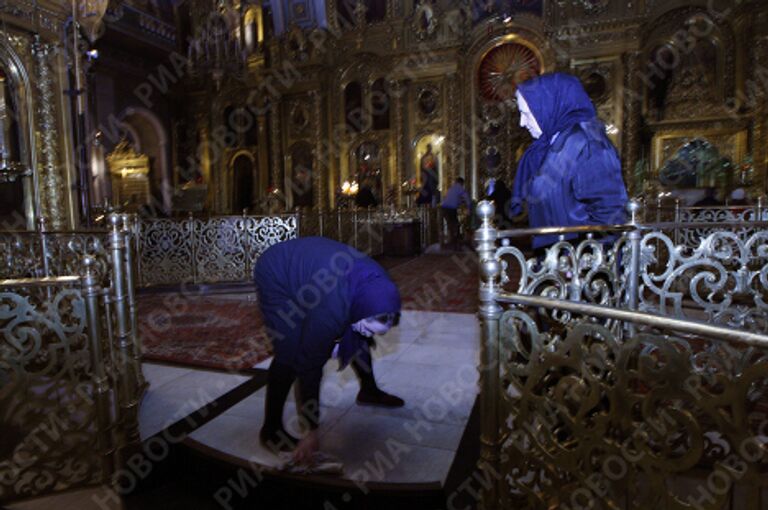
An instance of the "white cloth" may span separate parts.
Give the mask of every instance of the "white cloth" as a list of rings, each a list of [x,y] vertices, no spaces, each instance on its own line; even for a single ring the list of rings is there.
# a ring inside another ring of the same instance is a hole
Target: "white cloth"
[[[293,460],[293,454],[289,452],[281,452],[279,455],[281,463],[278,467],[279,470],[295,474],[319,474],[342,475],[344,471],[343,463],[339,459],[332,455],[317,451],[312,454],[311,462],[299,464]]]

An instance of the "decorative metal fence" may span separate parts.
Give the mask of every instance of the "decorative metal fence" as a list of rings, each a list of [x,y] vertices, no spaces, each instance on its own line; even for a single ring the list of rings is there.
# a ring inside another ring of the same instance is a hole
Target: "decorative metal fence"
[[[190,218],[181,220],[169,219],[140,220],[136,230],[137,240],[139,282],[140,286],[164,284],[236,282],[251,281],[253,265],[262,252],[272,245],[296,237],[298,233],[298,217],[293,215],[259,217],[255,216],[229,216],[204,219]]]
[[[694,248],[699,244],[700,240],[712,233],[725,230],[734,233],[741,239],[746,239],[755,232],[754,223],[768,221],[768,210],[760,197],[755,205],[747,206],[689,207],[684,207],[677,203],[672,207],[667,207],[657,204],[655,208],[645,208],[644,222],[661,223],[669,223],[664,230],[671,235],[675,243]]]
[[[492,226],[493,206],[483,202],[478,209],[483,223],[475,234],[480,261],[481,375],[482,449],[480,467],[493,482],[483,494],[483,508],[738,509],[764,508],[768,478],[768,335],[768,223],[754,222],[755,233],[745,239],[721,229],[700,239],[696,248],[677,243],[657,225],[638,225],[636,204],[632,206],[633,222],[626,226],[500,231]],[[510,238],[544,232],[580,237],[552,245],[543,257],[530,259],[509,242]]]
[[[442,218],[439,208],[419,207],[400,211],[384,208],[323,211],[306,211],[301,214],[300,225],[300,233],[301,237],[312,236],[324,236],[345,243],[371,256],[379,256],[385,253],[385,238],[388,231],[398,225],[417,223],[419,236],[419,249],[424,252],[431,244],[439,243],[442,235]]]
[[[388,230],[397,225],[418,223],[419,246],[423,251],[428,245],[439,242],[441,219],[437,208],[420,208],[406,211],[396,211],[381,209],[358,210],[309,211],[298,214],[277,216],[230,216],[201,219],[195,218],[142,220],[131,229],[137,243],[139,286],[241,282],[250,281],[255,261],[269,246],[299,236],[324,236],[350,245],[372,256],[383,255]]]
[[[141,349],[136,335],[133,284],[131,234],[125,229],[127,217],[112,214],[109,230],[99,233],[22,233],[0,232],[0,247],[4,261],[0,286],[0,410],[0,428],[4,447],[0,452],[0,503],[96,483],[107,483],[134,449],[139,447],[138,407],[146,385],[140,366]]]

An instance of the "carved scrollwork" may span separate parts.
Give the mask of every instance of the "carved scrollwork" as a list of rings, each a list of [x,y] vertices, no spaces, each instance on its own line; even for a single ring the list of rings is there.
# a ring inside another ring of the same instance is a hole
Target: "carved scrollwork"
[[[83,260],[86,255],[94,258],[96,274],[102,278],[107,276],[110,262],[109,254],[106,249],[106,233],[68,233],[0,232],[0,277],[8,279],[50,276],[83,275],[85,271]]]
[[[141,232],[139,244],[140,285],[177,284],[184,282],[207,283],[233,281],[247,281],[251,279],[252,267],[258,257],[271,245],[297,236],[296,216],[254,217],[233,217],[212,218],[207,220],[191,219],[179,221],[166,219],[146,220],[141,223]]]
[[[617,263],[615,247],[593,239],[587,239],[577,244],[567,241],[560,241],[547,248],[544,258],[540,260],[536,258],[526,259],[524,254],[517,247],[502,247],[497,250],[496,256],[502,260],[502,283],[507,290],[522,294],[581,301],[597,304],[616,306],[620,300],[621,268]],[[517,288],[512,288],[507,285],[519,274]]]
[[[760,450],[759,441],[768,377],[768,359],[763,351],[728,345],[715,339],[679,337],[647,328],[630,337],[584,318],[573,317],[562,335],[531,320],[536,311],[524,308],[505,311],[501,320],[501,357],[503,385],[501,415],[502,438],[501,472],[506,473],[503,496],[507,508],[547,508],[556,502],[562,507],[586,503],[590,497],[589,488],[599,491],[600,508],[620,508],[623,501],[633,501],[633,508],[683,508],[691,501],[676,489],[675,477],[722,465],[733,452],[740,452],[743,479],[759,484],[766,465],[762,454],[741,456],[751,448]],[[701,508],[720,508],[728,493],[714,494]]]
[[[78,288],[59,288],[50,293],[44,288],[6,289],[0,295],[0,328],[3,340],[0,345],[0,407],[4,411],[0,421],[4,444],[13,446],[13,450],[5,450],[0,461],[0,501],[31,496],[54,489],[59,490],[86,483],[98,483],[101,475],[99,451],[93,448],[96,418],[92,399],[95,392],[90,350],[86,329],[85,302]]]
[[[759,332],[768,330],[768,264],[768,231],[757,232],[745,239],[733,232],[719,231],[701,238],[697,247],[692,249],[674,243],[667,234],[660,232],[651,232],[644,235],[641,241],[640,284],[639,305],[641,310],[692,320],[703,320],[744,330]]]

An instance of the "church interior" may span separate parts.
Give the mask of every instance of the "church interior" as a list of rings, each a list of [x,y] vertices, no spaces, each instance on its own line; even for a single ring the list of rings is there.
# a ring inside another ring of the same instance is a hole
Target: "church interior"
[[[750,0],[0,0],[0,509],[392,509],[553,509],[768,509],[768,2]],[[308,431],[298,383],[287,398],[285,430],[297,437],[318,433],[320,461],[305,464],[266,448],[258,435],[269,403],[275,339],[253,271],[272,246],[318,236],[344,243],[377,262],[400,291],[399,323],[376,338],[372,364],[379,385],[406,400],[399,408],[363,405],[354,368],[332,358],[322,370],[319,429]],[[498,189],[517,193],[527,152],[540,141],[521,124],[519,85],[556,72],[577,77],[618,160],[627,198],[621,221],[542,225],[526,213],[512,215]],[[539,249],[535,239],[547,234],[553,243]]]

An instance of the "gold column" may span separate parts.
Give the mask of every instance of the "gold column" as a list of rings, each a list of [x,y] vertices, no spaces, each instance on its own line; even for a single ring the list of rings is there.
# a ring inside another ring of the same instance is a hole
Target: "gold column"
[[[280,104],[279,99],[274,98],[271,104],[270,121],[270,144],[272,155],[272,161],[271,176],[272,184],[278,189],[283,190],[287,196],[289,191],[285,187],[285,183],[283,177],[283,163],[282,146],[280,138]]]
[[[313,108],[315,145],[313,161],[314,196],[315,210],[322,210],[325,206],[327,177],[323,170],[328,166],[321,159],[323,155],[322,144],[322,104],[323,96],[319,90],[311,92]]]
[[[51,56],[55,55],[56,51],[53,45],[43,43],[37,38],[32,47],[32,51],[35,58],[35,67],[37,95],[37,130],[39,134],[38,165],[37,171],[39,174],[38,181],[40,188],[40,215],[46,219],[53,230],[63,229],[65,225],[64,207],[67,202],[65,195],[66,191],[60,172],[58,138],[56,116],[55,99],[53,93],[53,75],[50,63]]]
[[[260,198],[266,195],[266,190],[269,186],[267,174],[269,170],[269,161],[267,148],[269,143],[267,125],[267,118],[265,114],[260,112],[257,116],[258,130],[258,140],[257,144],[258,150],[257,159],[258,157],[259,181],[260,190],[257,196]],[[275,187],[279,188],[278,183],[272,183]]]
[[[755,115],[753,131],[753,156],[754,174],[756,182],[755,186],[763,194],[768,194],[768,101],[764,94],[760,94],[757,107],[755,110]],[[763,35],[755,41],[754,50],[755,52],[754,59],[755,63],[768,62],[768,35]]]
[[[458,73],[452,73],[446,78],[448,102],[448,123],[446,160],[443,170],[443,178],[442,185],[445,192],[458,175],[459,157],[461,149],[461,120],[462,112],[459,95],[457,92],[457,85]]]
[[[475,242],[480,265],[480,284],[479,288],[481,332],[480,359],[479,372],[480,376],[481,448],[478,470],[484,473],[485,478],[493,481],[489,487],[484,487],[481,496],[480,508],[486,510],[499,508],[501,481],[493,474],[500,472],[499,404],[501,397],[501,387],[499,367],[499,321],[502,309],[495,300],[495,295],[498,290],[497,282],[502,267],[496,256],[496,248],[497,232],[492,223],[495,212],[493,202],[481,201],[476,209],[482,224],[475,232]]]
[[[627,185],[630,196],[635,195],[643,190],[634,189],[634,180],[635,168],[639,161],[640,151],[640,132],[642,101],[642,86],[639,78],[640,56],[640,51],[632,51],[624,54],[624,64],[623,103],[625,113],[622,137],[622,162],[624,178]],[[647,175],[643,179],[647,179],[651,176]]]
[[[402,182],[404,181],[406,160],[406,126],[404,120],[404,100],[403,96],[408,89],[403,82],[395,80],[390,83],[390,93],[394,100],[395,154],[395,180],[396,206],[401,207],[403,202],[402,191]]]

